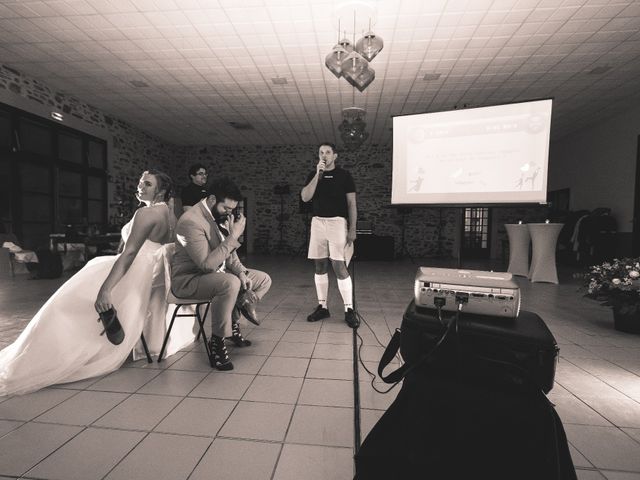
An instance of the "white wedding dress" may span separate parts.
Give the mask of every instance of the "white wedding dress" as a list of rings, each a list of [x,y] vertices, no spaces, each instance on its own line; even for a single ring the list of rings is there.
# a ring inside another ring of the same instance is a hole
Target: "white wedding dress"
[[[139,339],[143,330],[151,353],[157,355],[160,349],[172,308],[167,309],[165,283],[165,264],[169,247],[146,239],[126,273],[112,290],[112,300],[125,333],[125,340],[119,345],[114,345],[100,332],[104,329],[93,306],[98,292],[118,256],[106,256],[94,258],[57,290],[41,308],[13,344],[0,351],[0,396],[28,393],[50,385],[76,381],[109,373],[119,368],[133,350],[134,360],[145,355]],[[195,340],[194,322],[179,321],[174,325],[166,356],[174,353]],[[125,242],[131,232],[131,221],[122,228],[122,235]]]

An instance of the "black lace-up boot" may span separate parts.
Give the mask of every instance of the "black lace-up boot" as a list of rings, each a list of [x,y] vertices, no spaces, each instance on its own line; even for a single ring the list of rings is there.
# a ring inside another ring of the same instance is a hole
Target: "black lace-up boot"
[[[231,362],[224,342],[224,338],[213,335],[212,336],[209,343],[211,352],[211,356],[210,361],[214,364],[216,369],[225,371],[234,369],[232,362]]]
[[[245,347],[250,346],[252,342],[248,340],[244,339],[241,333],[239,323],[232,323],[232,336],[228,338],[234,343],[236,347]]]

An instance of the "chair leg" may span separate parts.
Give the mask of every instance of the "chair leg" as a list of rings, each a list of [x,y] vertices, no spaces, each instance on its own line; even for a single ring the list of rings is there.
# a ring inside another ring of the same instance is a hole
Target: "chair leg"
[[[145,338],[143,333],[141,333],[141,337],[140,338],[146,355],[148,363],[152,363],[152,358],[149,351]]]
[[[176,305],[170,323],[169,327],[165,335],[161,349],[160,353],[159,354],[157,362],[160,363],[163,359],[163,357],[165,350],[175,319],[178,312],[181,307],[180,305]]]
[[[196,320],[198,317],[199,313],[199,309],[201,304],[196,304],[195,308],[196,316]],[[201,333],[199,328],[196,338],[196,342],[200,340]],[[206,317],[206,311],[205,313],[205,319]]]
[[[199,312],[199,308],[200,304],[197,305],[195,310],[196,316],[197,321],[199,326],[199,333],[202,337],[210,365],[213,369],[215,367],[215,363],[212,357],[212,352],[211,352],[204,328],[204,321],[206,318],[207,313],[209,309],[209,303],[207,303],[207,307],[205,308],[204,319]]]

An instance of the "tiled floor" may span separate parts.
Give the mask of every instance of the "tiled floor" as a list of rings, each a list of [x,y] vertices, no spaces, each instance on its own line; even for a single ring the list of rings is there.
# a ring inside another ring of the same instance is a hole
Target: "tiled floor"
[[[333,277],[330,298],[331,318],[312,324],[304,320],[315,304],[312,265],[302,259],[255,257],[246,263],[269,272],[274,280],[272,289],[259,308],[265,318],[261,327],[244,326],[244,335],[255,343],[249,348],[230,350],[235,367],[232,372],[212,371],[198,343],[161,363],[131,362],[112,374],[72,384],[53,387],[22,397],[0,398],[0,478],[77,479],[110,479],[341,480],[353,477],[353,381],[351,331],[344,323],[340,301]],[[518,278],[523,294],[523,309],[537,312],[548,324],[561,347],[556,384],[550,396],[565,425],[580,480],[640,480],[640,337],[613,331],[611,311],[583,298],[569,272],[561,272],[561,285],[533,284]],[[403,310],[411,298],[416,265],[408,261],[396,262],[362,262],[356,265],[355,279],[359,310],[375,334],[365,325],[359,330],[364,340],[362,359],[373,370],[383,350],[376,338],[385,346],[393,329],[400,325]],[[11,342],[61,280],[28,280],[21,275],[14,280],[0,280],[0,348]],[[386,395],[374,392],[362,367],[360,375],[362,439],[389,406],[398,390]],[[418,263],[434,265],[433,259]]]

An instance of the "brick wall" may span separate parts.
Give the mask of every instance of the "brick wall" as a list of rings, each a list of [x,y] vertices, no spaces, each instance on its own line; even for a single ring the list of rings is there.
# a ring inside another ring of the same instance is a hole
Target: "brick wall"
[[[211,179],[218,175],[226,175],[232,177],[244,192],[252,192],[255,198],[254,212],[250,216],[253,223],[254,251],[285,253],[298,250],[305,238],[306,217],[299,212],[299,193],[308,174],[315,169],[317,161],[317,145],[302,146],[257,146],[239,147],[216,146],[187,148],[187,164],[199,162],[208,166]],[[398,253],[401,248],[402,217],[395,208],[390,208],[391,150],[389,146],[375,146],[363,147],[357,152],[340,152],[336,163],[352,172],[357,188],[358,219],[371,222],[374,234],[394,236],[395,249]],[[412,256],[450,255],[454,248],[457,208],[415,208],[405,216],[405,245]],[[283,245],[279,245],[280,196],[274,193],[274,185],[289,185],[291,193],[283,196]]]

